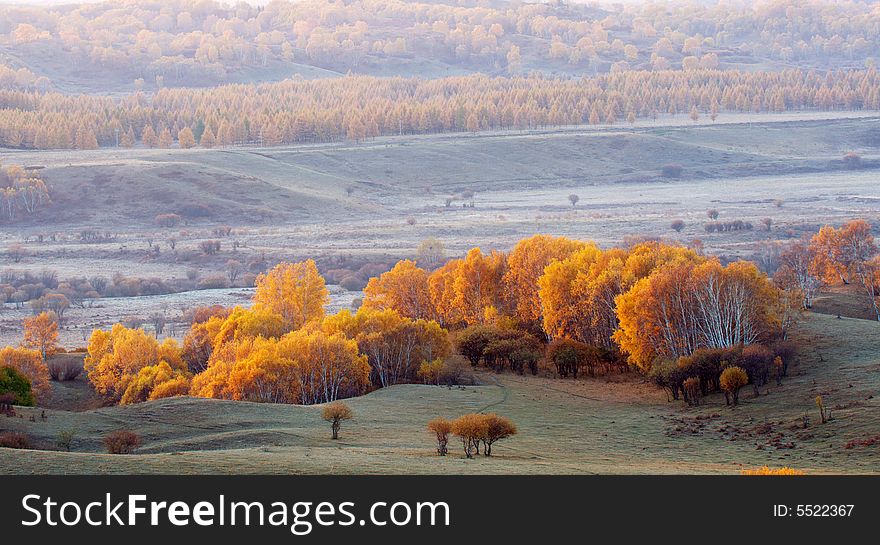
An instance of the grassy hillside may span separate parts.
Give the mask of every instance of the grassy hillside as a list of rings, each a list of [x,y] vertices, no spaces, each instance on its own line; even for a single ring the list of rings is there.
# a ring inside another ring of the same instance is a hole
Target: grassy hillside
[[[0,429],[22,430],[34,438],[38,449],[51,449],[60,430],[75,430],[74,452],[0,449],[0,472],[11,473],[571,473],[733,473],[744,467],[789,465],[812,472],[871,473],[880,468],[880,451],[875,447],[843,448],[848,441],[876,436],[880,407],[875,395],[880,385],[879,323],[813,314],[797,329],[796,340],[804,346],[798,362],[780,388],[770,384],[755,398],[750,387],[744,390],[740,407],[726,407],[720,394],[712,395],[695,408],[667,402],[663,393],[634,376],[574,381],[509,375],[480,375],[484,386],[454,388],[414,385],[396,386],[348,401],[357,417],[343,425],[340,441],[329,440],[329,426],[320,419],[320,408],[183,398],[80,412],[46,410],[46,421],[40,418],[41,409],[20,409],[21,418],[0,418]],[[520,434],[493,447],[493,458],[465,459],[453,440],[448,458],[437,457],[424,423],[436,416],[453,417],[470,411],[493,411],[510,418],[519,426]],[[144,441],[137,455],[102,455],[101,437],[120,427],[137,431]],[[821,393],[834,419],[821,425],[813,399]],[[803,430],[803,414],[809,417],[809,427]]]
[[[52,204],[33,218],[17,220],[16,226],[44,229],[123,223],[135,227],[155,226],[154,216],[168,211],[186,215],[194,207],[205,210],[191,217],[193,223],[240,225],[344,221],[385,212],[412,213],[430,206],[443,208],[445,197],[456,197],[467,188],[476,192],[479,205],[490,192],[519,192],[677,181],[661,176],[661,166],[672,163],[683,165],[682,181],[788,175],[843,170],[842,155],[853,150],[862,154],[864,167],[872,168],[880,141],[877,118],[797,121],[795,116],[758,115],[753,117],[731,116],[714,124],[671,119],[628,126],[547,131],[488,133],[379,138],[359,144],[346,143],[267,148],[236,148],[220,150],[127,150],[12,152],[3,161],[38,169],[49,188]],[[781,184],[776,197],[787,196]]]

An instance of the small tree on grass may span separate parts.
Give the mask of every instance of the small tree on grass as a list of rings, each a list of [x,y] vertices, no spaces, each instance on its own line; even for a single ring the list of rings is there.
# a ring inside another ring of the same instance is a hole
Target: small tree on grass
[[[452,422],[443,418],[435,418],[429,422],[427,426],[428,430],[436,435],[438,446],[437,451],[438,455],[443,456],[447,454],[448,437],[452,430]]]
[[[484,447],[484,454],[491,457],[491,452],[492,444],[499,440],[509,437],[517,433],[517,428],[511,421],[506,418],[491,413],[483,416],[484,424],[485,428],[482,440]]]
[[[671,228],[677,232],[681,232],[685,226],[685,222],[684,221],[680,219],[675,219],[671,224]]]
[[[338,439],[338,434],[342,421],[351,419],[354,415],[352,410],[344,403],[336,401],[329,404],[324,407],[322,413],[323,419],[331,423],[332,440]]]
[[[481,439],[485,433],[485,421],[481,414],[467,414],[458,418],[452,422],[452,433],[461,439],[464,451],[467,458],[473,458],[474,453],[479,454],[479,446]]]
[[[568,199],[573,207],[575,207],[577,203],[578,203],[580,199],[578,195],[574,194],[569,194]]]
[[[131,454],[137,449],[140,444],[140,437],[135,433],[128,430],[118,430],[110,433],[104,438],[104,444],[106,449],[109,454]]]
[[[472,413],[464,415],[453,421],[451,429],[452,433],[460,438],[467,458],[472,458],[474,454],[480,454],[480,444],[483,444],[483,455],[490,456],[493,443],[516,434],[518,428],[509,420],[493,413],[487,414]]]
[[[728,405],[732,402],[734,406],[738,404],[738,398],[740,389],[748,383],[748,377],[746,371],[739,367],[735,366],[727,368],[722,372],[718,383],[725,394],[726,401]]]

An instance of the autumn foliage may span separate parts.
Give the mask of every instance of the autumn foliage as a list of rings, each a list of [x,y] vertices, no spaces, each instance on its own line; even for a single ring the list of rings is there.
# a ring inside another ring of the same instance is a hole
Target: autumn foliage
[[[436,418],[427,423],[427,430],[434,434],[437,440],[437,454],[444,457],[448,451],[447,444],[448,446],[449,435],[452,431],[454,425],[449,420],[442,418]]]
[[[42,358],[40,352],[23,348],[16,348],[9,346],[0,349],[0,368],[12,368],[29,381],[34,394],[38,400],[49,394],[50,390],[49,380],[50,380],[48,368]]]
[[[130,329],[116,323],[110,331],[95,330],[89,340],[88,355],[85,360],[85,369],[91,382],[98,393],[110,400],[128,403],[143,401],[150,398],[155,388],[163,382],[188,380],[188,373],[177,343],[172,339],[166,339],[161,343],[141,329]]]
[[[745,469],[741,470],[741,475],[766,476],[798,476],[805,475],[804,471],[785,466],[778,468],[771,468],[767,466],[763,466],[756,469]]]
[[[493,413],[487,414],[473,413],[464,415],[451,422],[451,432],[461,440],[464,452],[467,458],[480,454],[480,445],[483,445],[483,455],[491,456],[492,445],[498,441],[516,434],[518,428],[509,420]]]
[[[335,440],[338,439],[338,434],[342,421],[353,418],[354,414],[352,410],[344,403],[337,401],[326,405],[322,410],[322,418],[326,421],[330,422],[331,426],[331,438]]]
[[[58,327],[57,318],[53,313],[47,312],[43,312],[32,318],[26,318],[23,322],[24,339],[22,345],[26,348],[38,351],[45,363],[48,356],[52,355],[57,348],[58,338]]]

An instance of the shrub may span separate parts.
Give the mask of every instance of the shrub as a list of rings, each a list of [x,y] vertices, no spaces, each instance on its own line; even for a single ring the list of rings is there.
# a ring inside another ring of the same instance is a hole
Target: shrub
[[[182,221],[183,219],[180,215],[172,213],[165,214],[160,214],[155,217],[156,224],[162,227],[170,228],[178,226]]]
[[[683,392],[683,383],[685,379],[685,372],[675,361],[669,360],[656,361],[652,366],[648,376],[656,386],[663,389],[667,392],[667,401],[674,400],[678,400],[681,392]]]
[[[0,405],[5,405],[34,406],[35,399],[30,380],[22,373],[12,367],[0,367],[0,396],[3,396]]]
[[[327,404],[322,411],[322,419],[331,423],[332,439],[337,440],[340,427],[342,421],[350,419],[353,417],[353,411],[344,403],[337,401]]]
[[[780,357],[782,364],[781,372],[782,376],[787,376],[787,371],[790,364],[794,361],[797,352],[797,348],[795,344],[789,341],[780,341],[771,345],[770,348],[775,357]]]
[[[576,379],[580,370],[586,367],[591,376],[595,375],[595,371],[601,360],[601,352],[595,347],[567,338],[555,339],[547,348],[546,359],[555,366],[558,376],[565,378],[570,374]]]
[[[661,173],[663,177],[670,178],[680,178],[683,173],[683,167],[678,164],[666,164],[661,169]]]
[[[695,377],[691,377],[684,380],[682,386],[685,402],[689,405],[698,405],[701,392],[699,378]]]
[[[104,444],[106,449],[109,454],[131,454],[137,449],[140,444],[140,437],[135,433],[128,430],[118,430],[110,433],[104,438]]]
[[[685,226],[685,222],[684,221],[680,219],[676,219],[671,223],[671,227],[674,231],[679,232],[681,232]]]
[[[83,361],[81,355],[72,354],[70,355],[56,355],[48,361],[47,365],[50,377],[53,381],[68,381],[75,380],[82,372],[84,368]]]
[[[434,384],[439,385],[444,365],[444,361],[440,358],[429,361],[424,361],[420,364],[417,375],[420,378],[427,384]]]
[[[206,240],[199,243],[199,247],[204,254],[209,255],[213,255],[219,252],[221,248],[221,242],[218,240]]]
[[[56,442],[58,447],[63,450],[67,452],[71,451],[72,444],[75,437],[75,433],[71,430],[64,430],[59,433]]]
[[[356,275],[350,275],[345,277],[340,280],[339,285],[344,289],[348,291],[359,291],[363,290],[366,285],[366,283],[363,279]]]
[[[724,391],[727,404],[731,403],[735,406],[738,402],[739,390],[748,383],[748,376],[742,368],[735,366],[725,368],[721,374],[720,379],[720,388]]]
[[[521,338],[502,338],[491,341],[485,348],[483,356],[487,366],[499,371],[503,370],[505,366],[509,364],[511,370],[522,374],[524,362],[519,358],[531,357],[536,363],[540,356],[540,353],[531,353],[531,355],[524,351],[528,345],[537,344],[537,340],[531,343],[523,337]]]
[[[197,285],[198,289],[215,289],[226,288],[228,285],[228,281],[226,276],[222,274],[215,274],[206,277],[200,280]]]
[[[30,439],[24,434],[19,432],[4,432],[0,434],[0,447],[16,449],[31,449],[31,444]]]
[[[848,169],[859,169],[862,165],[862,160],[861,156],[853,152],[849,152],[843,156],[843,160],[844,166]]]
[[[481,325],[474,325],[466,328],[459,333],[455,341],[456,350],[470,361],[471,365],[475,367],[478,365],[483,356],[487,346],[493,341],[499,339],[499,333],[496,327]]]
[[[452,430],[452,422],[443,418],[435,418],[428,423],[427,427],[429,431],[435,434],[438,443],[437,454],[444,457],[448,451],[447,447],[448,441],[448,437]]]
[[[8,367],[13,368],[28,380],[34,395],[38,398],[48,394],[50,390],[49,380],[50,380],[48,369],[41,356],[40,352],[8,346],[0,349],[0,367]]]
[[[759,395],[759,387],[767,383],[769,379],[771,367],[773,364],[774,356],[771,350],[764,346],[755,344],[747,346],[743,349],[742,353],[738,361],[738,365],[744,369],[753,385],[755,395]]]

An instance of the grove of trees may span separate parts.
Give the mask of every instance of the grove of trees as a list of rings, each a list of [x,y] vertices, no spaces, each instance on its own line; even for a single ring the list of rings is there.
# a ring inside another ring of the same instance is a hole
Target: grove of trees
[[[3,167],[0,163],[0,222],[11,222],[18,218],[31,216],[50,203],[49,193],[46,185],[37,172],[32,170],[27,170],[17,165]]]
[[[880,47],[876,30],[880,17],[870,3],[852,0],[838,2],[779,0],[758,3],[670,5],[662,2],[593,5],[576,3],[493,4],[452,2],[409,2],[402,0],[354,0],[342,3],[330,0],[274,1],[261,6],[190,0],[155,2],[128,0],[72,6],[5,6],[0,13],[0,36],[16,58],[39,56],[60,61],[87,73],[124,75],[137,88],[215,83],[232,79],[243,69],[254,71],[309,65],[344,73],[386,69],[413,59],[430,59],[474,71],[492,71],[516,74],[542,65],[574,73],[651,68],[712,68],[744,58],[751,61],[822,68],[838,65],[859,66]],[[0,81],[26,88],[45,88],[52,83],[28,70],[2,67]]]
[[[839,228],[826,226],[810,240],[794,242],[781,254],[780,267],[773,280],[748,261],[723,262],[685,247],[650,241],[604,250],[592,243],[542,235],[522,240],[508,253],[471,248],[464,257],[451,259],[429,271],[406,259],[368,282],[361,308],[325,315],[327,288],[313,261],[280,264],[258,277],[253,307],[196,309],[182,345],[169,338],[161,342],[143,331],[117,324],[109,331],[95,330],[89,342],[85,368],[96,390],[110,401],[124,404],[179,395],[278,403],[324,404],[396,384],[420,381],[439,385],[456,358],[491,369],[536,374],[543,368],[561,377],[599,374],[630,368],[638,369],[675,398],[694,404],[713,391],[725,392],[735,405],[742,387],[751,383],[757,396],[762,385],[785,376],[796,349],[786,337],[799,312],[823,283],[857,282],[876,309],[878,259],[869,223],[857,219]],[[4,348],[0,362],[27,375],[37,393],[48,384],[42,353],[52,352],[57,332],[53,315],[46,312],[26,321],[25,349]],[[438,449],[443,450],[443,437],[455,431],[437,423]]]
[[[703,69],[697,70],[627,71],[580,78],[552,77],[536,74],[515,77],[459,76],[433,79],[356,76],[310,80],[296,78],[274,83],[225,85],[211,88],[163,88],[150,95],[139,91],[127,96],[66,95],[54,92],[0,88],[0,146],[30,149],[93,149],[99,146],[142,146],[168,148],[183,134],[183,147],[197,146],[271,145],[362,139],[387,135],[537,128],[568,125],[604,124],[696,110],[708,114],[722,112],[781,112],[793,110],[880,110],[880,75],[872,69],[820,72],[791,69],[776,72]]]

